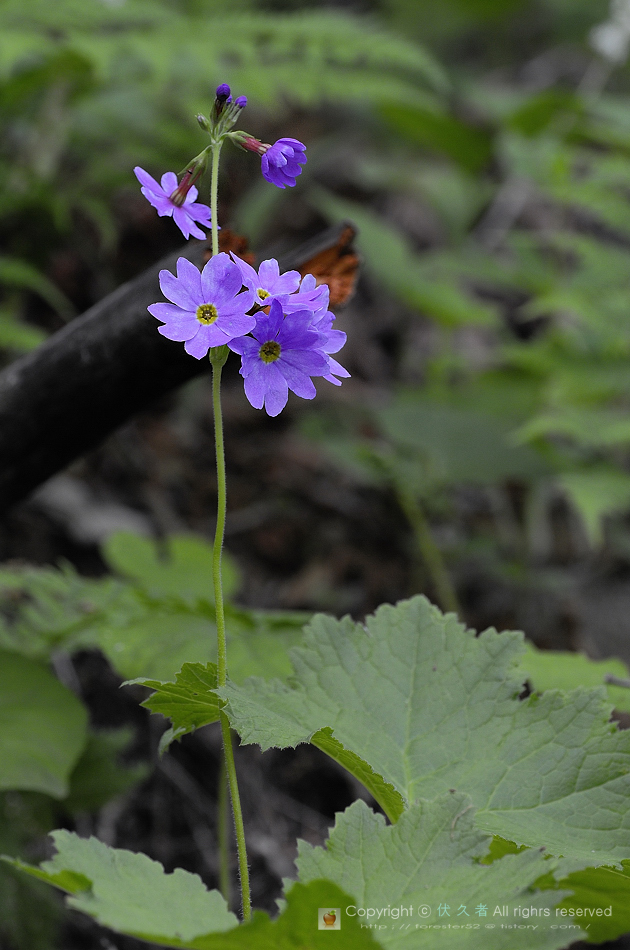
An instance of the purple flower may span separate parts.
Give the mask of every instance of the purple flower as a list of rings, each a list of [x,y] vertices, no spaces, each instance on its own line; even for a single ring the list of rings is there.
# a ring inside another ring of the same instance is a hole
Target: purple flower
[[[255,301],[262,307],[270,306],[274,299],[283,298],[296,290],[300,283],[300,275],[298,271],[290,271],[280,275],[278,262],[274,258],[261,262],[258,272],[250,265],[232,253],[233,260],[240,270],[244,285],[255,294]],[[293,309],[308,309],[306,306],[301,306]]]
[[[216,90],[216,98],[225,101],[229,98],[231,93],[230,86],[226,83],[221,83]]]
[[[322,336],[311,328],[312,313],[308,311],[297,312],[284,317],[281,304],[277,299],[271,303],[269,314],[259,312],[252,337],[244,337],[230,341],[229,348],[242,356],[241,374],[244,378],[245,393],[251,405],[259,409],[264,407],[270,417],[278,415],[287,403],[289,389],[302,398],[311,399],[317,394],[311,377],[324,375],[330,371],[329,359],[321,350]]]
[[[332,324],[336,317],[332,312],[328,311],[322,315],[314,317],[311,326],[319,333],[321,338],[320,347],[321,351],[328,355],[328,373],[324,375],[324,379],[340,387],[342,381],[336,377],[350,378],[350,374],[339,362],[332,358],[329,354],[338,352],[345,344],[347,337],[345,332],[332,329]]]
[[[248,333],[255,327],[256,317],[246,315],[254,301],[251,291],[241,293],[242,281],[239,269],[225,252],[211,258],[200,273],[197,267],[185,258],[179,258],[177,262],[177,278],[168,270],[161,270],[159,275],[161,291],[173,303],[156,303],[148,307],[149,312],[164,324],[158,329],[162,335],[171,340],[185,342],[185,351],[199,360],[204,357],[210,348],[227,344],[234,338]]]
[[[269,182],[280,188],[292,187],[296,184],[295,180],[302,170],[301,165],[305,164],[307,160],[305,154],[306,146],[292,138],[281,138],[268,148],[261,157],[262,175]]]
[[[307,273],[302,280],[297,292],[286,298],[283,302],[283,308],[286,313],[304,309],[311,310],[315,316],[320,316],[327,312],[329,301],[329,286],[324,283],[317,285],[315,276]]]
[[[142,186],[141,191],[150,204],[157,209],[159,216],[172,216],[186,239],[191,235],[202,240],[206,237],[205,233],[197,226],[196,221],[209,229],[211,225],[211,217],[210,208],[203,204],[195,202],[198,192],[195,186],[191,185],[181,204],[176,204],[171,197],[178,187],[177,177],[174,172],[167,172],[162,175],[161,185],[141,167],[137,166],[133,171]]]

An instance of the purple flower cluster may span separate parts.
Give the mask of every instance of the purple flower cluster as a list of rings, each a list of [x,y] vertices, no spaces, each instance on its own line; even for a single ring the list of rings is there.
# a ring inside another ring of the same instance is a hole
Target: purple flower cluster
[[[289,390],[303,398],[312,399],[317,393],[311,377],[321,376],[336,385],[351,375],[330,355],[338,352],[345,343],[346,334],[331,327],[336,317],[328,310],[329,290],[327,284],[317,285],[314,275],[307,275],[301,280],[297,270],[281,274],[276,260],[263,261],[258,271],[237,257],[221,253],[209,261],[201,272],[183,257],[177,261],[177,278],[167,270],[160,271],[160,285],[164,295],[173,303],[157,303],[150,306],[148,311],[162,323],[159,332],[168,339],[184,342],[186,352],[200,360],[210,348],[226,344],[242,357],[241,373],[247,398],[253,407],[266,410],[269,416],[277,416],[287,403]]]

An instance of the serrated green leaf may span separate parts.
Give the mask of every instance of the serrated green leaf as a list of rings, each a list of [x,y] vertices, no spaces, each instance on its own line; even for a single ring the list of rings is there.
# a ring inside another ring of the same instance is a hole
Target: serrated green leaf
[[[450,614],[444,616],[422,596],[391,606],[384,605],[366,621],[366,626],[318,615],[306,630],[304,647],[293,649],[294,686],[250,679],[242,688],[230,683],[218,693],[229,701],[225,711],[244,741],[265,747],[293,745],[311,739],[317,731],[328,726],[342,747],[360,757],[410,804],[420,796],[432,798],[451,788],[466,790],[478,810],[477,820],[482,830],[531,847],[546,846],[551,853],[599,864],[616,864],[630,853],[630,733],[619,731],[609,723],[610,708],[604,701],[604,690],[551,691],[519,701],[524,678],[515,667],[523,648],[523,634],[488,630],[477,637]]]
[[[166,946],[191,950],[282,950],[321,950],[329,946],[329,937],[318,931],[318,910],[322,905],[346,906],[351,898],[331,881],[317,881],[293,886],[281,915],[273,922],[264,912],[254,911],[251,922],[237,927],[237,918],[228,911],[224,900],[216,890],[208,891],[197,876],[178,868],[167,875],[161,865],[142,854],[111,848],[94,838],[82,839],[64,830],[51,833],[58,851],[53,859],[36,868],[18,860],[3,858],[8,864],[32,876],[62,889],[71,895],[67,900],[69,906],[86,914],[115,931]],[[378,946],[369,930],[362,929],[357,921],[348,921],[344,929],[344,950],[369,950]]]
[[[617,710],[630,711],[630,689],[612,685],[606,682],[604,677],[608,674],[627,680],[630,674],[626,665],[620,660],[612,658],[603,660],[594,660],[580,653],[561,651],[540,650],[526,640],[526,651],[519,660],[519,668],[524,678],[529,679],[536,692],[551,689],[571,690],[580,686],[587,687],[605,686],[608,698]]]
[[[150,539],[128,532],[116,532],[110,536],[104,544],[103,553],[107,562],[112,569],[136,582],[151,597],[172,597],[190,603],[201,601],[215,603],[212,585],[212,545],[201,538],[191,535],[172,535],[165,540],[162,548]],[[238,571],[231,559],[223,554],[223,581],[224,597],[229,598],[239,586],[240,581]]]
[[[126,934],[161,944],[178,946],[171,941],[189,942],[207,933],[228,931],[237,925],[237,918],[228,911],[224,900],[217,890],[208,891],[198,876],[179,868],[167,875],[161,865],[142,854],[111,848],[94,838],[83,839],[65,830],[51,832],[58,853],[38,869],[17,861],[10,861],[14,866],[70,893],[68,905],[89,915],[103,925]]]
[[[342,930],[349,914],[362,912],[366,925],[371,924],[380,944],[389,950],[408,948],[440,948],[474,950],[505,950],[507,945],[515,950],[555,949],[566,946],[567,932],[551,928],[554,907],[562,892],[531,890],[540,874],[552,872],[555,866],[538,851],[527,850],[519,854],[506,856],[487,867],[477,861],[488,848],[488,838],[475,829],[470,798],[456,792],[432,802],[422,801],[410,807],[395,825],[387,826],[382,816],[375,814],[360,800],[338,817],[324,850],[300,841],[297,863],[299,879],[304,882],[325,877],[356,898],[354,905],[342,909]],[[532,908],[539,913],[524,921],[518,912],[521,907]],[[581,936],[579,928],[571,932],[572,940]],[[373,911],[368,921],[367,908]]]
[[[220,704],[215,691],[217,687],[217,669],[215,664],[185,663],[173,682],[162,682],[155,680],[136,679],[132,682],[154,690],[151,696],[140,704],[154,713],[158,713],[171,720],[172,726],[160,744],[160,753],[173,741],[219,719]]]
[[[69,777],[85,745],[87,732],[87,714],[80,701],[53,676],[42,664],[14,653],[0,651],[0,789],[18,789],[40,791],[57,798],[64,798],[68,793]]]

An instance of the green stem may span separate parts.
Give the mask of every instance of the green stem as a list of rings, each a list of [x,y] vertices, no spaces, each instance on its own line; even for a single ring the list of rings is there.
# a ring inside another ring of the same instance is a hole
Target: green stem
[[[226,515],[226,481],[223,427],[220,394],[221,372],[229,352],[227,347],[216,347],[209,352],[212,369],[213,412],[214,420],[218,499],[217,508],[217,520],[213,550],[213,564],[212,568],[217,632],[217,679],[219,688],[225,686],[227,681],[226,631],[222,584],[221,564]],[[223,742],[224,763],[231,797],[235,828],[241,888],[243,920],[251,919],[251,903],[248,866],[243,822],[229,721],[225,713],[221,711],[220,720]],[[213,213],[213,246],[216,238],[215,217]],[[213,181],[215,177],[215,152],[213,152]]]
[[[224,605],[222,587],[222,550],[225,530],[226,510],[226,479],[223,425],[220,394],[221,374],[225,359],[221,360],[221,356],[227,357],[227,353],[218,355],[211,350],[210,354],[212,369],[212,392],[217,472],[217,518],[213,551],[212,569],[217,631],[217,668],[219,688],[225,686],[227,678],[226,638]]]
[[[439,605],[445,611],[451,611],[461,616],[461,609],[455,589],[441,553],[432,536],[428,522],[423,507],[414,494],[397,484],[396,488],[398,499],[402,509],[413,529],[420,554],[429,573]]]
[[[222,141],[214,143],[211,147],[212,158],[211,171],[211,223],[212,245],[212,255],[215,256],[219,253],[218,236],[218,174],[220,153],[222,145]]]
[[[220,720],[223,742],[224,759],[232,805],[237,846],[243,920],[248,922],[251,918],[251,901],[249,876],[243,819],[238,787],[231,732],[229,721],[225,713],[221,711]]]
[[[228,778],[223,755],[218,780],[218,837],[219,859],[219,888],[229,908],[231,899],[231,888],[229,862],[229,820],[228,816],[229,800]]]

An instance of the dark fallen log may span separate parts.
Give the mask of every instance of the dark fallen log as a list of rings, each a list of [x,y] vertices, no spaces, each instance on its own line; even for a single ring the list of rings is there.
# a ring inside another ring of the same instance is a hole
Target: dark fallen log
[[[174,271],[176,259],[184,255],[200,267],[207,249],[201,242],[190,242],[185,248],[168,256],[134,280],[118,288],[31,353],[15,361],[0,374],[0,510],[6,510],[76,458],[94,448],[123,423],[167,393],[200,374],[208,372],[208,361],[190,358],[181,345],[170,342],[156,332],[156,321],[147,313],[147,305],[162,299],[157,276],[162,267]],[[332,228],[279,260],[282,269],[299,268],[321,250],[334,246],[344,226]]]

